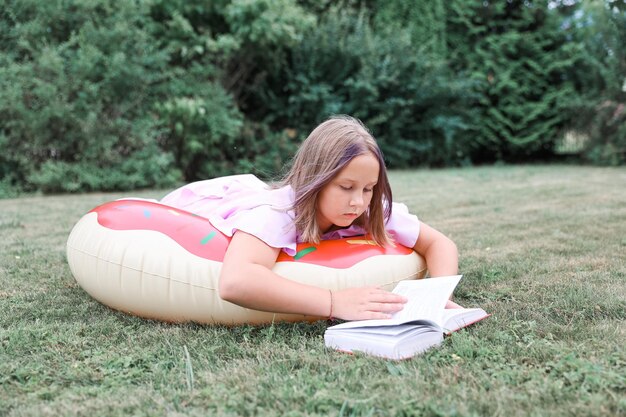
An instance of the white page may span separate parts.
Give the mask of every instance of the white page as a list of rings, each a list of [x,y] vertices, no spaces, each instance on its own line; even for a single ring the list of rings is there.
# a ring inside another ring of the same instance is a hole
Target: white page
[[[401,324],[393,326],[387,326],[389,325],[382,326],[360,327],[350,333],[363,338],[372,338],[376,339],[380,336],[389,336],[396,337],[405,332],[411,331],[415,334],[418,334],[432,331],[431,327],[422,326],[411,324]],[[331,335],[338,333],[342,334],[344,333],[340,329],[328,328],[325,333]]]
[[[417,280],[408,280],[399,282],[392,292],[406,296],[409,300],[404,306],[402,310],[394,314],[391,319],[353,321],[344,323],[330,327],[329,329],[340,329],[361,327],[382,326],[386,326],[399,324],[415,320],[428,320],[440,325],[443,311],[447,302],[461,278],[461,274],[454,276],[442,277]]]
[[[482,308],[463,308],[461,309],[452,309],[444,310],[442,317],[442,321],[445,332],[451,331],[455,331],[461,328],[465,327],[489,316]]]
[[[416,319],[426,319],[441,323],[441,318],[447,302],[461,278],[460,274],[455,276],[442,277],[419,280],[407,281],[402,281],[394,288],[393,293],[403,295],[409,299],[402,310],[394,314],[391,320],[403,322]]]

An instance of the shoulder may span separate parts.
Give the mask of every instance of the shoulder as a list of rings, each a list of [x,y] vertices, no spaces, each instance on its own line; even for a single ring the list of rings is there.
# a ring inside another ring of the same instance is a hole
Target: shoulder
[[[229,244],[225,260],[230,259],[231,255],[235,257],[236,262],[248,262],[263,265],[271,269],[276,260],[281,249],[273,246],[269,244],[264,240],[252,234],[242,231],[237,231],[233,236]]]
[[[420,231],[420,222],[417,216],[410,213],[407,206],[402,203],[392,202],[392,212],[390,217],[385,225],[386,230],[391,234],[396,242],[407,247],[413,247],[417,241]]]

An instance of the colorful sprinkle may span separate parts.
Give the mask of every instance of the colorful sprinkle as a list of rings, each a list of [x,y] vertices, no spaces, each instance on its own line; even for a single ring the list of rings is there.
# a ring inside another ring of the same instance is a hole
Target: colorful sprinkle
[[[151,212],[148,210],[144,210],[143,213],[144,217],[149,218],[151,217]]]
[[[306,255],[316,250],[316,247],[308,247],[297,252],[294,257],[294,260],[298,260],[305,256]]]
[[[216,231],[213,231],[211,232],[201,240],[201,244],[204,245],[208,243],[211,239],[216,236]]]
[[[169,209],[168,208],[168,212],[176,216],[179,216],[180,214],[179,212]]]
[[[346,242],[349,244],[365,244],[377,246],[376,242],[372,240],[358,239],[354,240],[347,240]]]

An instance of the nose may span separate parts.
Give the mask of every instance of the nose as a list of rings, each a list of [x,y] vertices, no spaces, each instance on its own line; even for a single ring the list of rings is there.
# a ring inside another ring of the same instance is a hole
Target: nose
[[[363,192],[361,191],[354,191],[356,192],[352,193],[351,198],[350,205],[354,207],[361,207],[364,203]]]

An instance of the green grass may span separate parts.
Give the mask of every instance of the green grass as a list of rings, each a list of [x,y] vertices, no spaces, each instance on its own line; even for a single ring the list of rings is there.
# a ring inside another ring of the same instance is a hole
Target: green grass
[[[450,235],[459,245],[463,280],[456,292],[456,301],[469,306],[482,306],[494,316],[447,339],[441,347],[401,363],[325,350],[322,337],[326,323],[227,327],[153,322],[116,312],[94,301],[74,281],[65,260],[65,242],[73,224],[88,210],[101,203],[129,195],[159,198],[165,191],[120,194],[32,197],[0,201],[0,416],[118,416],[295,415],[552,416],[626,416],[626,169],[561,166],[521,166],[423,171],[391,172],[395,200],[406,202],[420,218]]]

